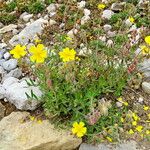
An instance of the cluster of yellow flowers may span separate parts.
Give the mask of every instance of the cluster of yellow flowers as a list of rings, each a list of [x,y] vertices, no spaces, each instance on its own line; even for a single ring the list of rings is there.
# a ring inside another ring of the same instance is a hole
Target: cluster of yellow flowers
[[[134,134],[135,133],[135,131],[139,132],[142,138],[144,135],[143,135],[143,129],[145,128],[142,125],[138,125],[138,121],[140,121],[140,117],[136,113],[132,113],[132,118],[133,118],[132,125],[134,127],[128,131],[129,134]],[[147,129],[147,130],[145,130],[145,134],[148,135],[150,134],[150,130]],[[150,108],[148,106],[146,106],[147,108],[146,108],[147,110]],[[145,107],[144,107],[145,110]],[[148,109],[147,108],[148,108]]]
[[[120,96],[117,100],[121,103],[125,105],[126,106],[130,105],[127,103],[129,102],[123,101],[123,98],[121,97]]]
[[[43,63],[48,56],[47,51],[44,46],[43,44],[38,44],[35,46],[30,46],[29,50],[27,52],[27,50],[26,46],[22,46],[19,44],[15,46],[15,48],[10,51],[10,54],[12,54],[14,58],[19,59],[22,57],[24,57],[29,51],[30,56],[30,60],[33,62],[38,63]],[[74,49],[70,49],[67,47],[65,48],[60,52],[59,51],[59,55],[63,62],[67,62],[77,60],[81,60],[77,57],[76,56],[76,51]],[[35,40],[35,43],[37,43],[41,42],[41,40]]]
[[[47,50],[44,49],[44,45],[43,44],[39,44],[36,46],[31,46],[29,49],[30,55],[31,53],[30,58],[30,60],[33,62],[39,63],[43,63],[44,61],[47,57]],[[22,46],[19,44],[15,46],[15,48],[10,51],[10,54],[12,54],[14,58],[18,59],[25,56],[27,54],[26,47],[27,46]]]
[[[144,45],[140,46],[140,47],[142,51],[142,53],[143,55],[150,54],[150,35],[145,37],[145,41],[146,45]]]

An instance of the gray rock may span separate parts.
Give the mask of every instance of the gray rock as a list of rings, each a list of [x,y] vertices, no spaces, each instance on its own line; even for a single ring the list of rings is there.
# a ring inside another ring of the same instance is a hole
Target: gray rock
[[[107,9],[103,11],[102,14],[102,18],[107,19],[109,20],[112,16],[114,13],[112,10],[109,10]]]
[[[2,85],[3,87],[3,88],[7,89],[9,87],[13,84],[19,82],[19,80],[18,79],[13,77],[10,77],[4,80]]]
[[[137,143],[135,141],[131,140],[132,141],[128,141],[117,146],[115,150],[137,150]]]
[[[138,100],[138,102],[142,104],[144,101],[143,97],[139,97]]]
[[[11,56],[9,52],[6,52],[3,57],[4,57],[5,60],[8,60],[10,57]]]
[[[106,32],[112,29],[112,26],[108,24],[106,24],[103,26],[104,30],[105,32],[106,30]]]
[[[43,17],[46,21],[47,20],[49,19],[49,15],[48,14]]]
[[[36,109],[40,102],[41,101],[36,100],[32,100],[35,99],[35,97],[33,98],[31,93],[32,93],[38,98],[40,98],[42,96],[42,92],[39,89],[39,87],[31,86],[28,85],[25,79],[21,80],[17,80],[19,79],[12,77],[10,77],[5,80],[4,81],[2,85],[5,89],[6,90],[6,94],[5,96],[8,101],[16,106],[16,108],[20,109],[21,110],[32,110]],[[29,80],[28,78],[27,80]]]
[[[150,83],[148,82],[143,82],[142,84],[142,88],[145,93],[150,94]]]
[[[113,45],[113,41],[112,40],[108,40],[106,44],[108,47],[112,47]]]
[[[13,77],[17,78],[17,79],[21,77],[22,73],[21,69],[19,68],[15,68],[17,69],[12,70],[7,74],[6,75],[5,77],[4,75],[4,79],[8,78],[9,77]]]
[[[15,59],[12,59],[8,60],[2,63],[2,66],[5,70],[10,71],[16,68],[17,66],[17,60]]]
[[[0,22],[0,28],[3,28],[4,27],[3,23]]]
[[[114,146],[110,144],[105,145],[107,144],[100,144],[96,146],[93,146],[89,144],[83,143],[81,144],[79,150],[138,150],[137,147],[137,143],[135,141],[131,140],[132,141],[129,141],[119,144],[115,146]]]
[[[4,58],[3,57],[3,54],[0,53],[0,59]]]
[[[138,7],[141,9],[147,9],[148,3],[149,5],[149,0],[139,0]]]
[[[141,63],[139,64],[138,69],[138,70],[144,74],[146,76],[144,77],[150,78],[150,59],[146,59]]]
[[[27,15],[29,14],[27,12],[23,12],[20,16],[20,19],[24,19],[22,18]]]
[[[0,50],[5,49],[6,49],[7,45],[6,43],[0,43]]]
[[[117,107],[122,107],[123,104],[120,102],[116,102]]]
[[[78,2],[77,5],[78,9],[82,9],[85,8],[86,2],[87,1],[80,1],[82,2]]]
[[[37,34],[41,34],[44,28],[44,24],[47,23],[48,23],[48,21],[41,18],[28,25],[17,35],[13,36],[11,40],[8,42],[13,46],[19,43],[23,45],[25,45],[30,41],[28,40],[33,40]]]
[[[5,113],[5,108],[0,101],[0,121],[3,117],[4,119]]]
[[[100,36],[99,39],[100,40],[103,42],[106,42],[106,36]]]
[[[0,66],[2,66],[2,64],[7,60],[3,59],[0,59]]]
[[[49,25],[54,25],[58,23],[54,20],[50,19],[49,21]]]
[[[132,24],[128,18],[125,22],[125,25],[129,27],[133,25]]]
[[[0,67],[0,74],[4,74],[5,72],[5,71],[1,65]]]
[[[0,83],[6,73],[2,66],[0,66]]]
[[[125,4],[124,2],[120,3],[113,3],[111,6],[111,10],[116,11],[121,11],[123,8]]]
[[[67,131],[63,130],[58,130],[53,127],[55,126],[51,124],[49,120],[44,120],[40,123],[36,120],[33,121],[29,120],[24,121],[26,122],[20,122],[27,118],[30,118],[30,114],[27,112],[13,112],[8,116],[3,118],[0,122],[0,150],[73,150],[75,149],[81,144],[82,140],[78,138],[76,138]]]
[[[55,12],[56,10],[56,5],[52,3],[45,9],[49,12],[47,13]]]
[[[33,16],[33,14],[28,14],[24,16],[23,17],[22,19],[26,22],[28,22]]]
[[[89,145],[91,144],[82,143],[80,146],[79,150],[99,150],[97,146]]]
[[[115,31],[108,31],[107,33],[107,37],[110,38],[115,37],[116,33]]]
[[[17,28],[17,25],[11,24],[7,26],[5,26],[1,29],[0,30],[0,34],[6,33],[7,32],[12,31],[12,30]]]
[[[5,88],[1,86],[3,85],[0,85],[0,86],[0,100],[5,98],[6,92]]]
[[[16,29],[15,28],[12,32],[14,36],[15,35],[19,33],[20,32]]]
[[[111,149],[106,145],[104,144],[100,144],[95,146],[88,144],[85,143],[81,144],[81,145],[79,149],[80,150],[113,150]]]

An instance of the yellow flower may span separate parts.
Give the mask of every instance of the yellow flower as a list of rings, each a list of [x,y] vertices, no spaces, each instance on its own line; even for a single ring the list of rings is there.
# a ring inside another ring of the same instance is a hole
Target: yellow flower
[[[30,120],[33,121],[35,120],[35,117],[33,116],[29,116]]]
[[[103,9],[107,6],[105,4],[98,4],[98,9]]]
[[[132,17],[130,17],[128,18],[131,23],[134,23],[135,21],[136,20]]]
[[[61,59],[62,57],[63,62],[66,62],[75,60],[76,51],[73,49],[69,49],[68,47],[62,50],[64,51],[60,52],[59,53]]]
[[[124,118],[120,117],[122,118],[120,119],[122,123],[124,122]]]
[[[142,108],[146,111],[149,110],[149,106],[145,106]]]
[[[81,59],[78,57],[76,57],[76,60],[80,61]]]
[[[136,120],[135,122],[134,120],[132,123],[133,126],[136,126],[137,124]]]
[[[129,105],[128,102],[123,102],[124,105],[127,106]]]
[[[150,53],[150,50],[147,46],[143,45],[144,46],[140,46],[141,50],[143,55],[148,54]]]
[[[112,142],[112,138],[108,137],[106,137],[109,142]]]
[[[121,102],[123,101],[122,97],[119,97],[117,100]]]
[[[36,48],[36,46],[31,46],[29,50],[29,51],[32,55],[30,58],[31,61],[34,62],[39,63],[43,63],[45,59],[46,57],[47,59],[47,52],[48,51],[44,50],[44,45],[42,44],[38,44]]]
[[[37,120],[37,123],[40,124],[42,123],[42,120]]]
[[[18,59],[26,55],[27,52],[25,51],[26,47],[24,46],[22,46],[19,44],[15,46],[15,48],[10,51],[10,54],[12,54],[14,58]]]
[[[150,35],[148,36],[145,37],[145,42],[150,45]]]
[[[143,126],[137,126],[136,129],[138,132],[142,132]]]
[[[150,114],[147,115],[150,120]]]
[[[150,134],[150,130],[146,130],[146,133],[147,135]]]
[[[132,113],[133,119],[136,121],[141,119],[134,113]]]
[[[87,130],[86,126],[85,128],[84,126],[86,125],[82,122],[78,122],[80,123],[74,122],[73,124],[72,133],[77,135],[77,137],[81,138],[82,137],[86,134]]]
[[[134,134],[134,132],[131,128],[128,132],[130,134]]]

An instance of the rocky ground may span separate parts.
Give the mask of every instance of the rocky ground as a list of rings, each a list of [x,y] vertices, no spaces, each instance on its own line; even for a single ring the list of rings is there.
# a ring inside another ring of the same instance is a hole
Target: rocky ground
[[[0,14],[0,78],[0,146],[0,150],[46,150],[69,150],[77,148],[80,150],[130,150],[150,150],[150,144],[145,141],[139,143],[134,140],[115,145],[110,144],[101,144],[97,146],[94,146],[82,143],[81,139],[75,138],[66,131],[58,131],[50,124],[48,120],[36,116],[37,111],[41,112],[40,102],[30,99],[32,92],[38,97],[41,97],[42,93],[38,86],[34,86],[29,82],[31,82],[30,78],[33,78],[30,68],[26,68],[26,66],[20,66],[20,62],[12,57],[9,52],[12,48],[14,46],[19,43],[25,45],[39,36],[44,38],[44,33],[51,31],[48,36],[49,45],[53,45],[53,38],[55,31],[65,32],[69,37],[74,38],[80,31],[80,24],[83,25],[91,19],[91,10],[87,9],[85,5],[85,1],[74,2],[79,10],[83,10],[83,15],[78,24],[78,19],[75,25],[65,25],[66,18],[60,19],[58,13],[58,8],[62,5],[63,1],[60,1],[46,5],[43,11],[36,13],[23,11],[25,12],[19,13],[15,9],[8,13],[18,17],[14,20],[10,21],[2,19],[3,11]],[[150,58],[145,58],[140,63],[138,70],[147,78],[139,78],[133,79],[133,84],[126,89],[123,94],[127,101],[135,100],[135,105],[145,104],[150,106],[149,93],[150,95]],[[102,28],[106,33],[99,37],[99,40],[106,42],[108,46],[112,46],[114,42],[111,38],[114,37],[117,31],[114,29],[113,25],[108,24],[104,24]],[[103,10],[101,17],[105,19],[110,20],[113,14],[123,9],[122,8],[126,2],[124,1],[118,1],[111,4],[110,8]],[[131,36],[131,42],[137,42],[141,36],[139,31],[146,27],[149,33],[150,26],[143,26],[137,27],[127,20],[126,18],[125,23],[129,28],[129,36]],[[145,12],[145,8],[150,2],[146,0],[140,0],[137,5],[138,7],[142,7]],[[80,46],[82,50],[79,52],[84,53],[87,49],[81,42]],[[0,0],[0,11],[4,5],[5,1]],[[132,39],[132,35],[130,33],[135,30],[135,39]],[[102,2],[107,4],[108,0],[102,0]],[[8,0],[7,4],[11,3],[14,0]],[[119,102],[117,107],[121,107]],[[50,27],[49,31],[46,27]],[[46,39],[44,43],[47,43]],[[149,13],[149,11],[145,13]]]

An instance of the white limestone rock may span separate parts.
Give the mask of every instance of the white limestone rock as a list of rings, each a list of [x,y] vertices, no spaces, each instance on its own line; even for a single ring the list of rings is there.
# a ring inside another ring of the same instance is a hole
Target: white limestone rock
[[[110,19],[114,13],[112,10],[109,10],[107,9],[102,12],[102,17],[103,19],[107,19],[110,20]]]
[[[13,30],[17,28],[17,25],[13,24],[9,24],[11,25],[5,26],[4,27],[0,29],[0,34],[2,34]]]
[[[28,25],[17,35],[13,36],[9,42],[12,46],[17,45],[15,44],[20,44],[24,45],[28,44],[29,40],[33,40],[34,38],[37,34],[41,34],[44,28],[44,24],[47,24],[48,22],[48,21],[41,18]]]
[[[17,60],[15,59],[12,59],[8,60],[2,63],[2,67],[7,71],[10,71],[16,68],[17,66]]]
[[[32,93],[38,98],[40,98],[42,96],[42,92],[40,91],[39,87],[33,86],[29,86],[26,81],[30,79],[17,80],[19,79],[12,77],[10,77],[3,81],[2,87],[6,90],[6,94],[5,96],[8,101],[16,106],[17,109],[24,110],[32,110],[36,109],[40,102],[41,101],[35,100],[35,97],[32,97]]]

